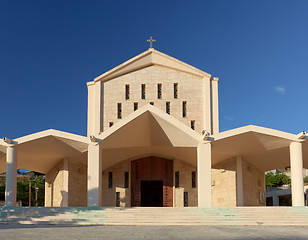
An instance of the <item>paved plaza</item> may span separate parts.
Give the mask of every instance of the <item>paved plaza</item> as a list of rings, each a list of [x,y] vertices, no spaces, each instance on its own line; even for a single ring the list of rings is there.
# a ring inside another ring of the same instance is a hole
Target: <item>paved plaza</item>
[[[68,240],[72,239],[76,240],[81,239],[123,239],[127,240],[146,239],[177,239],[199,240],[204,239],[285,239],[308,239],[308,227],[293,227],[253,226],[62,226],[50,225],[44,226],[40,225],[0,225],[0,239],[8,239],[12,240],[19,239],[45,239],[66,239]]]

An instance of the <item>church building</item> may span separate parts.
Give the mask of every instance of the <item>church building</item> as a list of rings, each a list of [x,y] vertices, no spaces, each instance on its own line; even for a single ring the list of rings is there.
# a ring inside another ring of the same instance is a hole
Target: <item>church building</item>
[[[118,207],[217,207],[266,206],[265,185],[265,172],[272,169],[283,169],[291,165],[292,189],[292,206],[304,206],[303,168],[308,168],[308,137],[305,132],[296,135],[267,128],[250,125],[222,132],[219,131],[218,78],[152,48],[125,62],[87,83],[88,93],[88,116],[87,137],[51,129],[11,140],[6,138],[0,140],[0,172],[6,172],[6,206],[16,206],[16,173],[19,168],[28,169],[46,174],[45,191],[45,207],[85,206]]]

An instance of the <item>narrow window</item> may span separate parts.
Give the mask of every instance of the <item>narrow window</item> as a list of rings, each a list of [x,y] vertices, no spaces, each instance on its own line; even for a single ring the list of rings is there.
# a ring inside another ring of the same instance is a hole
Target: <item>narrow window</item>
[[[122,117],[122,104],[120,103],[118,103],[117,116],[118,119],[121,119]]]
[[[144,99],[145,99],[145,96],[146,86],[147,85],[143,84],[141,86],[141,98]]]
[[[166,113],[169,114],[170,114],[170,102],[166,102]]]
[[[113,122],[109,122],[109,127],[112,127],[113,126]]]
[[[178,98],[178,83],[174,83],[174,98]]]
[[[192,188],[196,188],[196,171],[192,171]]]
[[[160,99],[161,99],[162,95],[162,85],[160,82],[157,86],[157,98]]]
[[[109,172],[108,179],[108,188],[112,188],[113,182],[112,183],[113,178],[112,174],[113,176],[112,172]]]
[[[191,129],[195,130],[195,121],[193,119],[191,122]]]
[[[150,102],[151,105],[154,105],[154,102]]]
[[[175,187],[178,188],[179,188],[179,171],[176,171],[175,174]]]
[[[116,192],[116,207],[120,207],[120,192]]]
[[[124,172],[124,188],[129,188],[129,172]]]
[[[184,192],[184,207],[188,207],[188,192]]]
[[[130,96],[130,88],[128,84],[126,85],[125,86],[125,99],[128,100]]]
[[[188,102],[184,101],[182,103],[182,114],[184,119],[187,115],[187,109],[186,105],[187,107],[187,103]]]
[[[138,103],[136,101],[134,104],[134,110],[135,112],[138,108]]]

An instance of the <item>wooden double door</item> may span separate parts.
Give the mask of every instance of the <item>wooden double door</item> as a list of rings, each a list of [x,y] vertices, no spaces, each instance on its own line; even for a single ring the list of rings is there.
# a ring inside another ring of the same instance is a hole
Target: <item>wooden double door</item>
[[[173,207],[173,162],[174,161],[157,157],[147,157],[145,158],[138,159],[131,162],[131,206],[134,207],[138,206],[145,207]]]

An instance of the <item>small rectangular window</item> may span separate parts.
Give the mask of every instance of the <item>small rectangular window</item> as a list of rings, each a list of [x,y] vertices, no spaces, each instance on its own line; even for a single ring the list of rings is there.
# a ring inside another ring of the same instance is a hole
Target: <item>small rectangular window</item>
[[[192,171],[192,188],[196,188],[196,171]]]
[[[166,102],[166,113],[169,114],[170,114],[170,102]]]
[[[187,115],[187,103],[188,102],[184,101],[182,103],[182,113],[184,119]]]
[[[112,188],[113,182],[113,176],[112,172],[109,172],[108,177],[108,188]]]
[[[120,119],[122,118],[122,105],[123,104],[119,103],[117,105],[117,118]]]
[[[174,98],[178,98],[178,83],[174,83]]]
[[[175,174],[175,187],[178,188],[179,188],[179,171],[176,171]]]
[[[154,102],[150,102],[151,105],[154,105]]]
[[[157,98],[160,99],[161,99],[162,95],[162,85],[160,82],[157,86]]]
[[[134,104],[134,110],[135,112],[138,108],[138,103],[136,101]]]
[[[141,98],[144,99],[145,99],[145,96],[146,92],[145,94],[146,90],[146,86],[147,85],[143,84],[141,86]]]
[[[130,88],[128,84],[126,85],[125,86],[125,99],[128,100],[130,96]]]
[[[113,126],[113,122],[109,122],[109,127]]]
[[[116,192],[116,207],[120,207],[120,192]]]
[[[188,192],[184,192],[184,207],[188,207]]]
[[[191,129],[195,130],[195,121],[193,119],[191,122]]]
[[[129,188],[129,172],[124,172],[124,188]]]

